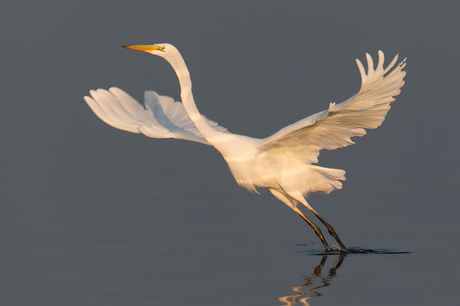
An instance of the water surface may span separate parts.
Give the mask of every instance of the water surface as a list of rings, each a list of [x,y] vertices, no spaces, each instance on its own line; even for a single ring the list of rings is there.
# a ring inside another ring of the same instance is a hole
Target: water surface
[[[282,4],[268,1],[261,4],[211,4],[204,2],[173,1],[169,3],[100,1],[65,3],[23,1],[6,4],[0,12],[4,49],[2,53],[0,132],[2,138],[0,184],[1,188],[0,225],[0,304],[5,305],[336,305],[455,305],[459,280],[458,173],[457,67],[458,42],[445,36],[446,30],[459,27],[457,2],[411,6],[397,1],[383,4]],[[333,226],[352,253],[346,255],[326,254],[312,230],[293,212],[264,189],[259,196],[238,187],[221,157],[210,147],[178,140],[155,140],[111,128],[99,120],[81,99],[91,89],[119,86],[140,100],[146,88],[179,98],[178,83],[170,67],[161,59],[119,48],[123,45],[171,41],[181,50],[191,70],[198,107],[204,114],[232,131],[262,138],[297,120],[325,108],[330,101],[341,102],[356,92],[361,82],[353,58],[382,49],[389,59],[395,52],[408,57],[407,82],[382,127],[356,140],[356,146],[320,154],[320,165],[347,170],[344,189],[327,195],[312,195],[308,201]]]

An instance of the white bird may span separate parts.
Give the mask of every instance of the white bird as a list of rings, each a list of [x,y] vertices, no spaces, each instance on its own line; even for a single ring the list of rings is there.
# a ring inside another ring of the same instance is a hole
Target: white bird
[[[222,155],[239,185],[251,191],[257,192],[256,187],[267,187],[274,196],[298,213],[314,230],[328,252],[332,250],[319,228],[298,209],[297,204],[302,203],[325,225],[335,241],[340,252],[347,252],[347,248],[330,225],[304,200],[308,193],[313,192],[329,193],[333,190],[342,188],[341,181],[345,180],[345,171],[317,166],[319,151],[323,149],[331,150],[353,144],[350,137],[366,135],[365,129],[374,129],[380,126],[390,108],[390,103],[394,101],[404,83],[405,59],[391,71],[397,60],[397,54],[388,66],[384,68],[384,53],[379,51],[379,59],[376,70],[371,56],[366,53],[368,68],[367,74],[360,60],[356,60],[362,79],[361,87],[358,93],[340,104],[330,103],[328,109],[317,113],[296,122],[263,139],[233,134],[198,112],[192,93],[192,84],[189,71],[179,51],[172,45],[164,43],[152,45],[132,45],[123,47],[130,49],[141,50],[161,57],[168,61],[176,73],[180,83],[182,103],[176,102],[170,97],[160,96],[154,91],[145,91],[145,108],[120,88],[111,87],[108,91],[101,89],[90,91],[91,97],[85,96],[84,99],[97,116],[109,125],[119,129],[135,133],[141,133],[153,138],[174,138],[194,141],[214,146]]]

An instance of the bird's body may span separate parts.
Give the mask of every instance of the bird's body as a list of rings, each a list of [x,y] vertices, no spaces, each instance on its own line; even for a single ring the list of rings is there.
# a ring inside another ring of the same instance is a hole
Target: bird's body
[[[349,137],[366,135],[364,128],[371,129],[377,128],[384,120],[394,96],[398,95],[404,83],[404,60],[390,72],[396,61],[397,57],[383,70],[384,53],[379,50],[379,61],[375,71],[372,59],[367,53],[368,72],[366,73],[361,63],[357,60],[363,83],[359,92],[347,100],[339,104],[331,103],[328,109],[308,117],[286,127],[269,137],[260,139],[234,134],[200,114],[193,99],[191,78],[183,58],[175,47],[169,44],[126,46],[127,48],[145,51],[164,58],[169,62],[177,74],[181,87],[181,96],[183,103],[175,102],[169,97],[160,96],[154,92],[147,91],[145,95],[145,108],[121,89],[113,88],[108,91],[100,89],[90,92],[93,97],[85,97],[85,101],[102,120],[114,127],[136,133],[141,133],[154,138],[174,138],[190,140],[214,146],[222,155],[238,184],[251,191],[256,191],[257,187],[267,188],[280,200],[293,209],[313,228],[327,250],[331,250],[320,229],[297,208],[297,203],[302,203],[327,227],[329,232],[335,238],[339,251],[346,251],[346,247],[332,228],[305,200],[308,193],[313,192],[329,193],[333,190],[342,188],[341,181],[345,180],[345,171],[317,166],[319,151],[323,149],[334,149],[353,144]]]

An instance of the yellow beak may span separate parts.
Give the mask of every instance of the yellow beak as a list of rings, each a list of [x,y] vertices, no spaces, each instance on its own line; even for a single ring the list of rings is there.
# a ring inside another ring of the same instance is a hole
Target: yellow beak
[[[154,51],[160,51],[164,52],[165,47],[164,46],[156,45],[127,45],[121,47],[135,50],[139,50],[147,52]]]

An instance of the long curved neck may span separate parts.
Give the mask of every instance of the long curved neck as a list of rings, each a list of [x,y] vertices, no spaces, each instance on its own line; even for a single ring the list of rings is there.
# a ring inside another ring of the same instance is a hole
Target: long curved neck
[[[178,51],[177,54],[172,58],[168,58],[166,59],[170,64],[175,71],[179,80],[181,89],[181,96],[182,102],[184,107],[191,119],[194,123],[196,127],[205,139],[212,144],[215,142],[216,137],[221,133],[210,126],[209,125],[204,117],[200,113],[197,108],[193,97],[192,90],[192,84],[190,74],[184,60]]]

